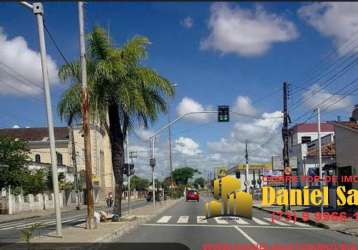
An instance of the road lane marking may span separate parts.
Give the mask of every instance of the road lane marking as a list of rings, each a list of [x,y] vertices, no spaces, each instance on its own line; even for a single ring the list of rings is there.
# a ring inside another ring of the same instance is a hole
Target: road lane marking
[[[296,225],[302,227],[312,227],[310,225],[303,223],[299,222],[295,221],[297,222],[291,221],[288,222],[294,225]]]
[[[256,224],[263,225],[268,225],[270,224],[266,222],[255,217],[252,217],[252,219]]]
[[[217,224],[228,224],[228,221],[227,221],[220,217],[215,217],[214,220],[215,220]]]
[[[274,224],[276,224],[282,226],[288,226],[288,224],[282,222],[277,220],[274,220],[274,222],[272,222],[272,218],[263,218],[266,220],[273,223]]]
[[[205,216],[197,216],[197,223],[200,224],[208,223],[208,222]]]
[[[157,222],[158,223],[168,223],[172,216],[164,216],[160,218]]]
[[[262,247],[251,237],[239,227],[238,226],[234,226],[237,231],[239,231],[242,236],[243,236],[254,245],[256,249],[263,249],[263,247]]]
[[[305,227],[289,226],[277,226],[251,225],[242,225],[236,227],[244,228],[248,228],[267,229],[282,229],[287,230],[285,229],[294,230],[324,230],[326,229],[315,227],[309,227],[303,228]],[[223,228],[227,228],[233,227],[235,226],[231,224],[229,225],[206,224],[141,224],[144,226],[148,226],[167,227],[211,227],[216,228],[214,227]]]
[[[181,224],[185,224],[189,222],[189,216],[180,216],[177,222],[177,223]]]
[[[247,225],[250,224],[246,221],[240,218],[235,218],[235,220],[234,221],[238,224],[243,225]]]

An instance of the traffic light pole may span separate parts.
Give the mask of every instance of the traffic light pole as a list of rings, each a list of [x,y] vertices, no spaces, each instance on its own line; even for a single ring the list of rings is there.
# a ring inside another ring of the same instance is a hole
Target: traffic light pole
[[[218,113],[217,109],[216,111],[204,111],[190,112],[183,114],[154,132],[154,134],[150,137],[149,138],[151,150],[150,165],[152,168],[152,186],[154,190],[155,185],[154,178],[155,158],[155,140],[156,136],[162,132],[164,130],[171,126],[175,123],[188,116],[198,114],[218,114]],[[238,116],[243,116],[258,119],[262,119],[262,117],[255,116],[244,114],[238,112],[232,111],[230,111],[230,113]],[[155,207],[155,192],[153,192],[153,207]],[[282,119],[281,115],[280,117],[276,117],[266,118],[264,119]]]

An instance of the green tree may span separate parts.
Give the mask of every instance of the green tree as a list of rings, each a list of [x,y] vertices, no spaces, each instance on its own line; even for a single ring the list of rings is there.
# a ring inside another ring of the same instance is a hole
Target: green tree
[[[150,185],[150,181],[147,179],[139,177],[140,176],[132,176],[131,179],[131,188],[132,190],[135,189],[138,191],[142,191],[146,190],[149,186]]]
[[[203,177],[199,177],[195,179],[193,185],[194,183],[194,187],[196,188],[200,188],[199,187],[203,188],[205,184],[205,179]]]
[[[193,177],[195,173],[199,173],[199,171],[190,167],[184,167],[182,168],[178,168],[173,171],[173,178],[176,184],[179,185],[187,185],[189,179],[193,178]]]
[[[27,194],[32,194],[37,195],[35,194],[44,193],[47,189],[48,191],[47,180],[46,175],[47,175],[46,171],[42,169],[31,171],[26,171],[26,172],[23,185],[22,185],[25,196]]]
[[[87,67],[90,110],[90,117],[92,121],[99,122],[108,132],[111,144],[113,173],[115,178],[115,193],[114,212],[121,216],[121,206],[124,158],[124,144],[128,130],[136,123],[146,126],[157,119],[160,112],[166,112],[167,108],[165,96],[170,96],[174,94],[174,89],[171,83],[152,69],[143,65],[143,61],[147,56],[147,47],[150,43],[146,37],[136,36],[119,48],[113,46],[104,30],[99,27],[95,27],[88,37],[87,56]],[[73,84],[64,94],[59,103],[58,108],[61,118],[68,120],[80,118],[81,114],[81,105],[80,66],[79,61],[63,65],[60,69],[59,76],[63,81],[71,80]]]
[[[26,165],[30,160],[29,155],[29,151],[27,147],[27,143],[25,141],[12,138],[8,137],[0,137],[0,187],[2,188],[10,186],[14,188],[23,186],[25,182],[27,174],[27,170]]]

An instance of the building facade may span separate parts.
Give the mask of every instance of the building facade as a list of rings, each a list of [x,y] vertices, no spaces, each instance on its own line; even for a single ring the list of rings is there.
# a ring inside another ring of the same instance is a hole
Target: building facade
[[[54,127],[57,162],[59,172],[66,172],[66,177],[69,181],[73,180],[77,171],[79,180],[84,179],[85,164],[84,151],[84,142],[82,130],[82,126],[74,126],[72,129],[67,127]],[[92,124],[90,127],[91,142],[92,170],[92,180],[96,196],[103,197],[109,192],[113,192],[114,181],[113,176],[110,141],[108,134],[101,127]],[[0,129],[0,136],[7,136],[20,139],[27,141],[32,161],[28,167],[34,169],[42,168],[51,168],[51,159],[48,132],[48,128],[43,128],[18,128]],[[85,183],[83,180],[79,183]],[[75,158],[72,157],[74,152]]]
[[[336,161],[337,173],[338,177],[345,176],[358,176],[358,152],[357,154],[358,146],[358,123],[355,121],[345,122],[337,122],[331,123],[335,126],[336,140]],[[354,183],[347,182],[345,183],[338,183],[345,186],[349,189],[354,188],[358,188],[358,183],[352,182]]]
[[[295,159],[295,163],[292,163],[294,171],[298,176],[309,175],[318,168],[318,155],[318,128],[317,123],[307,123],[305,124],[298,124],[290,128],[289,149],[289,157]],[[328,149],[334,147],[334,136],[335,132],[333,124],[328,123],[321,123],[321,131],[320,135],[322,144],[322,148],[326,148]],[[322,157],[322,163],[323,165],[332,163],[335,160],[331,153],[327,153],[327,156]],[[325,151],[324,149],[323,155]]]

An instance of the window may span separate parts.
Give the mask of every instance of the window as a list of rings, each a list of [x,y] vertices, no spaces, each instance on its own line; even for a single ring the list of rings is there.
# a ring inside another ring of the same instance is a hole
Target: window
[[[36,154],[35,157],[35,161],[36,163],[40,163],[41,161],[41,156],[38,154]]]
[[[57,156],[57,165],[63,165],[63,159],[62,154],[61,154],[57,152],[56,154]]]
[[[312,142],[311,141],[311,137],[309,136],[303,136],[301,139],[301,143],[304,144]]]

